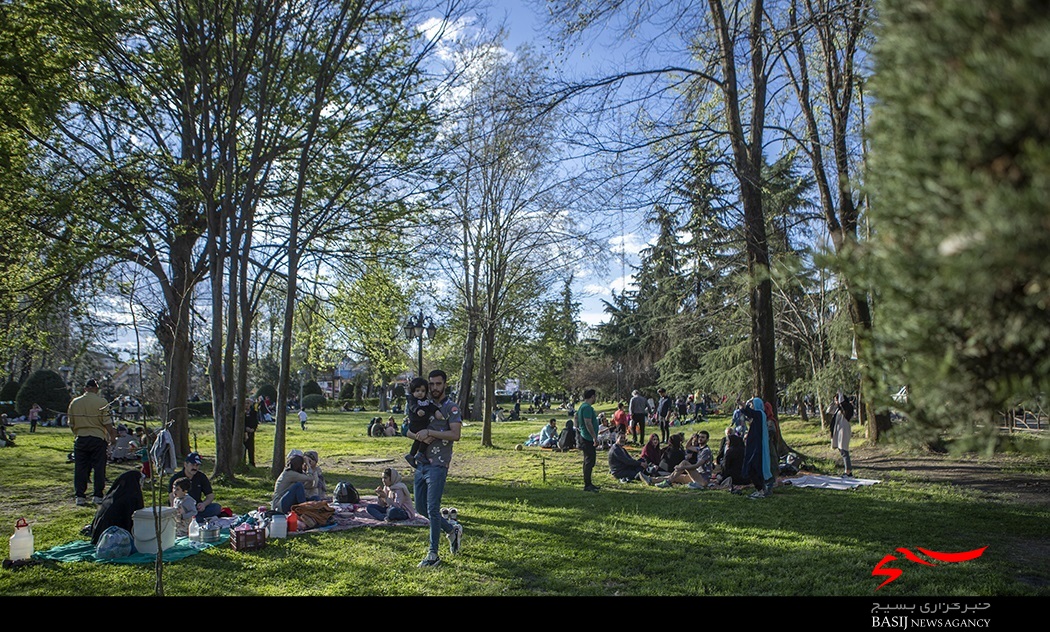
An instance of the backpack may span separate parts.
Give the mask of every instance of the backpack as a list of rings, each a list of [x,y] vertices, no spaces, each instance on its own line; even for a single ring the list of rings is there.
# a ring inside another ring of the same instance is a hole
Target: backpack
[[[334,494],[335,502],[342,504],[356,504],[360,502],[360,495],[354,486],[350,483],[346,481],[341,481],[335,486]]]
[[[98,541],[95,554],[98,559],[113,559],[126,557],[132,554],[133,548],[133,540],[131,534],[126,530],[120,527],[114,525],[109,527],[103,532]]]

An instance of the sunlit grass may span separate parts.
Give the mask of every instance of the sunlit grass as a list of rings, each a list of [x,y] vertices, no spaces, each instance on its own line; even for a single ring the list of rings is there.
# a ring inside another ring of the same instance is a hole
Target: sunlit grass
[[[494,449],[480,446],[482,423],[468,423],[456,448],[444,504],[457,507],[466,530],[463,555],[450,557],[442,540],[443,566],[425,572],[415,567],[427,548],[425,528],[391,527],[306,535],[270,542],[262,551],[238,552],[226,545],[163,567],[164,594],[176,596],[355,595],[596,595],[821,595],[871,596],[881,580],[870,575],[874,565],[900,547],[959,552],[989,545],[986,555],[970,562],[929,567],[901,561],[902,577],[879,591],[879,596],[1050,595],[1047,551],[1026,554],[1024,542],[1045,532],[1050,508],[979,500],[950,486],[933,484],[904,472],[877,485],[848,492],[779,488],[773,498],[757,501],[719,491],[650,488],[640,483],[622,484],[610,477],[601,452],[595,474],[601,493],[582,492],[581,454],[514,448],[551,417],[547,415],[493,425]],[[80,528],[92,519],[93,509],[73,506],[72,465],[65,462],[73,441],[68,429],[41,428],[35,435],[23,434],[18,448],[0,450],[0,522],[10,531],[20,515],[33,522],[37,551],[78,539]],[[290,423],[287,447],[319,450],[330,488],[347,479],[367,495],[378,482],[384,464],[354,463],[365,458],[388,459],[410,477],[402,456],[409,447],[406,439],[365,437],[369,413],[312,414],[307,432]],[[152,566],[47,563],[0,575],[0,595],[151,595],[155,589]],[[240,514],[267,502],[273,487],[268,468],[273,457],[272,426],[263,426],[257,441],[257,468],[245,468],[235,481],[216,481],[217,501]],[[783,426],[788,442],[822,471],[836,472],[835,455],[817,426],[786,419]],[[197,419],[191,426],[207,472],[215,450],[211,421]],[[708,429],[715,447],[728,418],[718,418],[682,430]],[[111,478],[130,465],[113,465]]]

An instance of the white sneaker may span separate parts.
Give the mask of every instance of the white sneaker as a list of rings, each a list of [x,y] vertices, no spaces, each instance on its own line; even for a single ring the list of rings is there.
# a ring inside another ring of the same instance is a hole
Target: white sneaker
[[[437,554],[431,552],[416,566],[419,568],[426,568],[435,567],[440,565],[441,561]]]
[[[93,496],[92,499],[92,503],[96,505],[100,505],[103,501],[103,497]]]
[[[450,550],[451,554],[456,555],[460,553],[462,544],[463,528],[460,524],[453,522],[453,530],[449,533],[447,535],[450,545]]]
[[[75,500],[75,504],[78,506],[88,506],[90,503],[87,497],[76,497]]]
[[[452,508],[448,508],[448,512],[447,519],[453,522],[458,522],[458,509],[454,507],[450,507]]]

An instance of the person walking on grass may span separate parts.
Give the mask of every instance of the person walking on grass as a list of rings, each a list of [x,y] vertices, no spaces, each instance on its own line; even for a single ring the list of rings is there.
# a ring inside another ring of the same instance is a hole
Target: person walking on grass
[[[449,541],[451,555],[459,554],[462,543],[463,529],[457,520],[446,519],[442,514],[441,502],[453,451],[453,443],[459,440],[461,435],[462,419],[458,406],[446,395],[447,377],[443,370],[433,370],[428,377],[430,400],[437,408],[440,415],[435,414],[425,429],[415,432],[409,430],[408,438],[423,442],[423,459],[418,459],[414,480],[414,496],[416,512],[427,516],[429,520],[429,549],[425,558],[417,565],[421,568],[437,567],[441,562],[438,552],[439,536],[444,531]]]
[[[597,492],[600,488],[592,484],[592,473],[596,460],[596,453],[598,445],[599,424],[593,405],[596,399],[596,389],[586,389],[583,395],[583,401],[576,412],[576,424],[581,440],[579,446],[584,455],[583,466],[584,491]]]

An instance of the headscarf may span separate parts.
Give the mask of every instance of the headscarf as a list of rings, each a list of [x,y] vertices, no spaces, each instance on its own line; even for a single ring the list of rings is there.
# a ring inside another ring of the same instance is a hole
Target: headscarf
[[[117,526],[133,533],[133,515],[135,511],[144,508],[144,504],[141,486],[142,473],[136,469],[123,473],[116,479],[98,507],[92,523],[92,545],[96,545],[103,532],[110,526]]]
[[[760,460],[763,480],[769,480],[772,476],[770,465],[770,456],[769,435],[764,403],[761,398],[755,397],[752,401],[752,408],[757,414],[757,419],[753,419],[745,440],[744,476],[748,476],[753,467],[755,458]]]
[[[389,499],[398,498],[403,502],[399,506],[406,511],[410,519],[414,517],[415,513],[412,504],[412,498],[407,485],[403,482],[400,474],[396,468],[388,468],[390,471],[390,483],[387,487],[391,494]]]
[[[779,422],[774,414],[772,405],[768,400],[764,404],[764,408],[767,419],[768,422],[772,422],[774,433],[774,435],[770,437],[770,441],[775,445],[779,445],[780,431]]]

